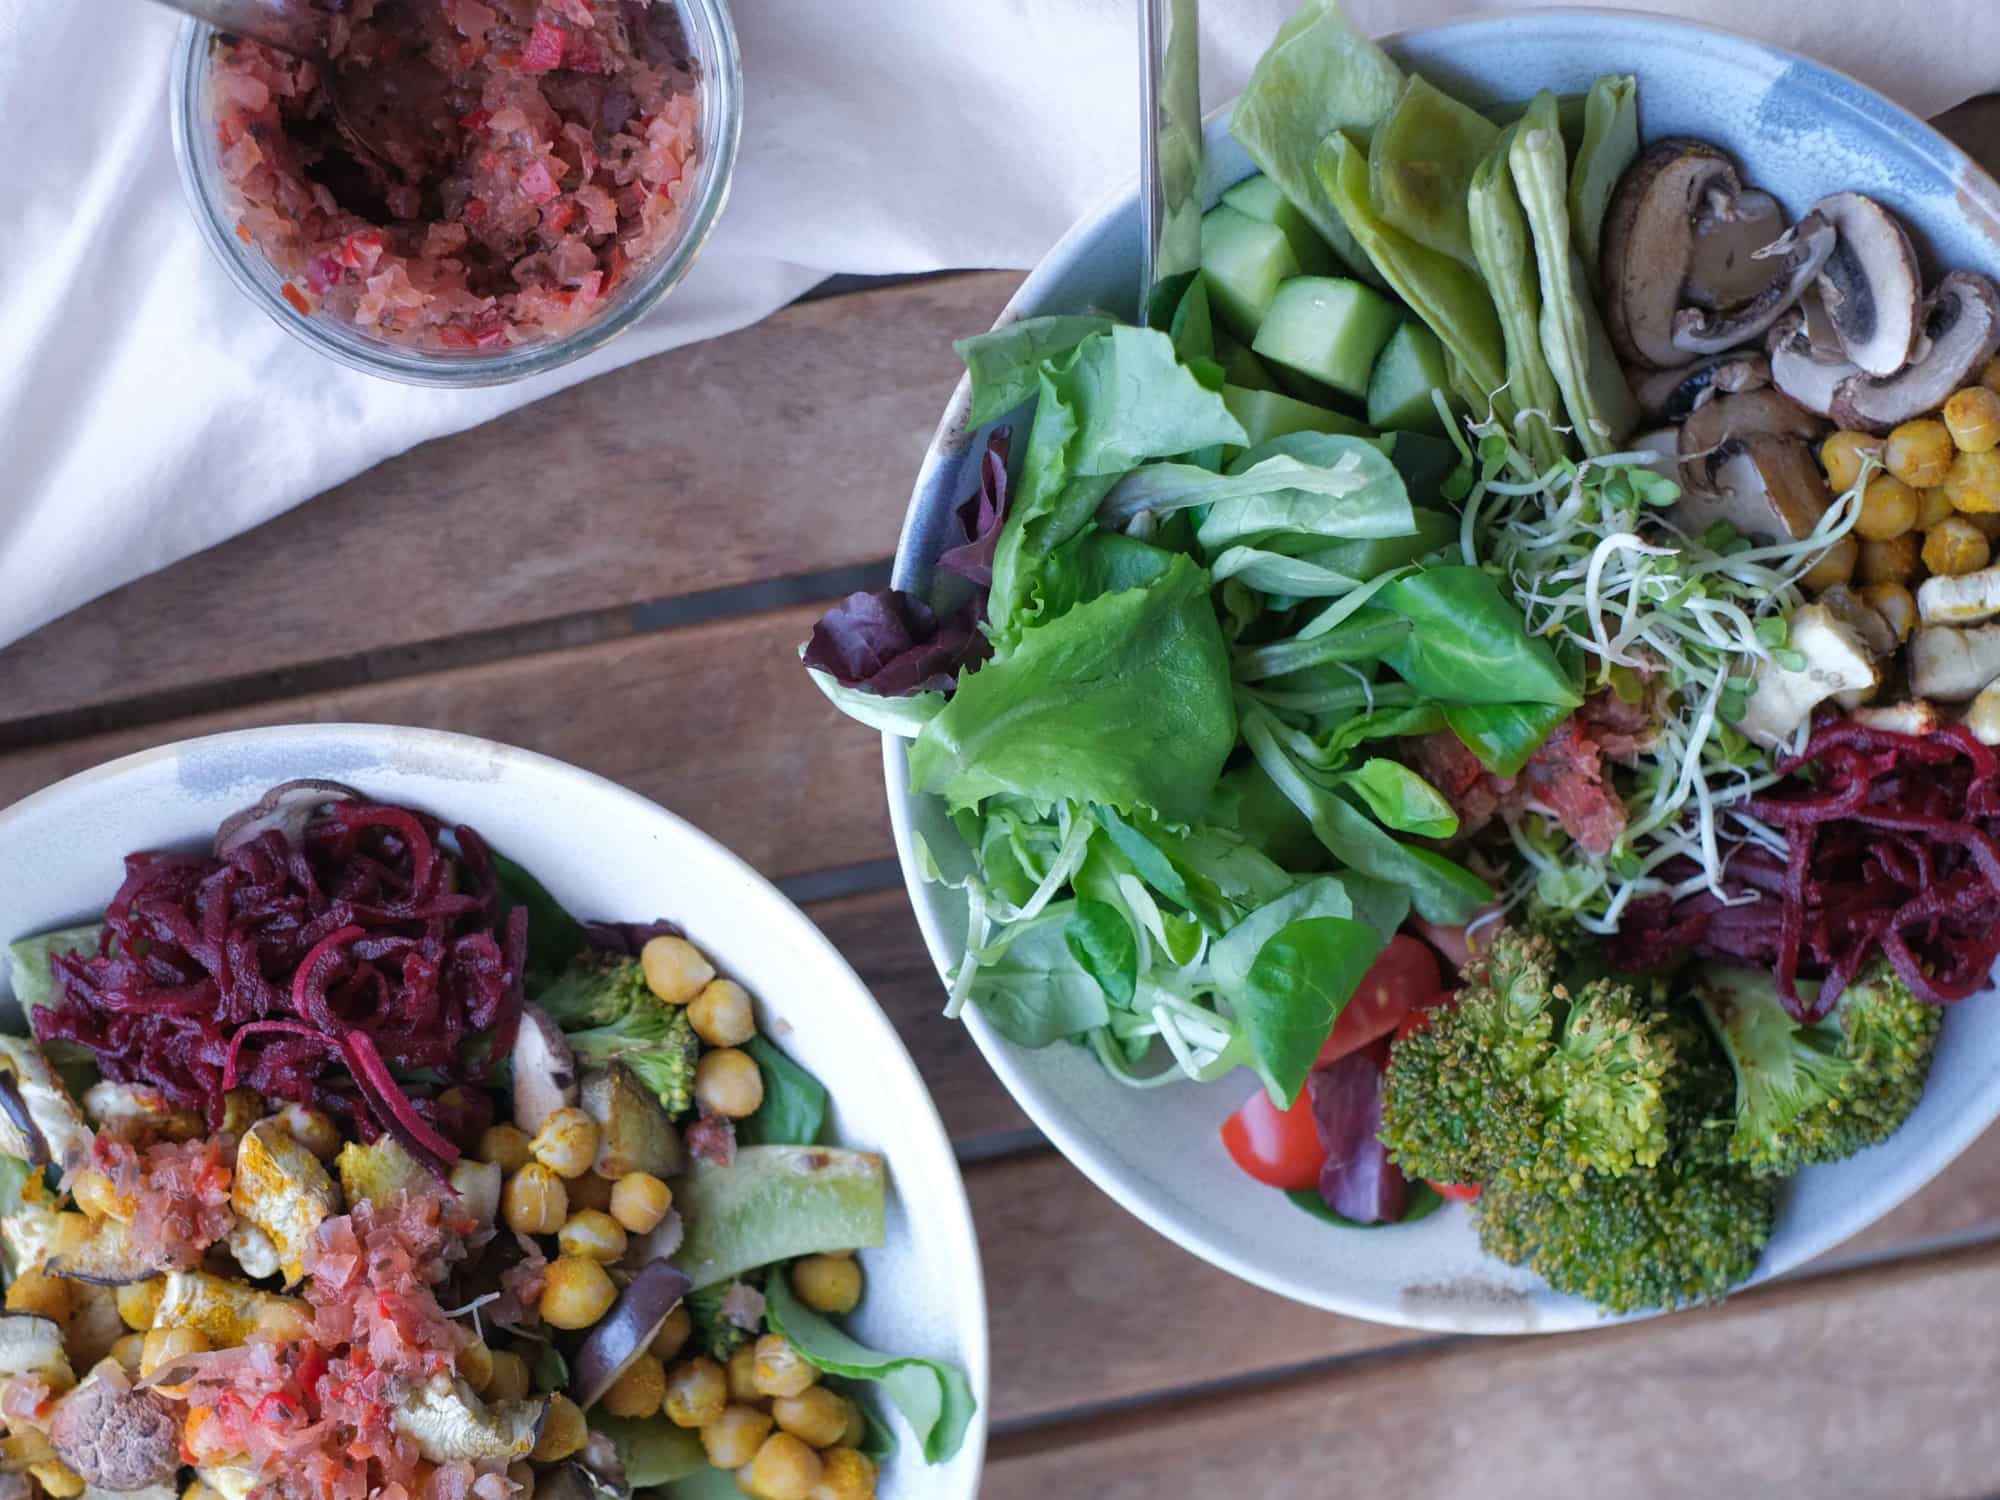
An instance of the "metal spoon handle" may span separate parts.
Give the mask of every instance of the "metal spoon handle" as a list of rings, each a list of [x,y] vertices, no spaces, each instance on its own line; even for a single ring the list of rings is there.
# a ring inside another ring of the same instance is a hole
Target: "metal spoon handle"
[[[1141,203],[1143,223],[1142,268],[1139,303],[1142,319],[1155,326],[1165,325],[1199,265],[1202,146],[1199,74],[1198,0],[1138,0],[1141,44]]]
[[[243,36],[281,51],[300,56],[313,56],[326,51],[327,15],[309,0],[156,0],[162,4],[198,19],[221,31]]]

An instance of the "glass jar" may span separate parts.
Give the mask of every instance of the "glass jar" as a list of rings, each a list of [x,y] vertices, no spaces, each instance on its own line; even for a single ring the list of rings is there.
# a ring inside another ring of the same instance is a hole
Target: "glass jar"
[[[393,342],[336,316],[302,311],[284,296],[288,283],[257,246],[239,237],[231,190],[220,169],[208,73],[214,28],[191,20],[181,29],[173,66],[170,102],[173,143],[186,193],[202,236],[238,288],[289,333],[328,358],[367,374],[415,385],[469,388],[507,383],[558,368],[600,347],[644,317],[686,274],[718,220],[730,188],[740,134],[742,91],[740,59],[726,0],[675,0],[696,72],[699,118],[695,180],[675,239],[625,278],[592,320],[567,333],[490,350],[429,349]]]

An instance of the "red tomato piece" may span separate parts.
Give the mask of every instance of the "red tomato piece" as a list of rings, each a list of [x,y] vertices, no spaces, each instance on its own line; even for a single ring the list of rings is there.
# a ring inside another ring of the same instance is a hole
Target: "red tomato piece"
[[[1426,1180],[1431,1188],[1448,1201],[1469,1202],[1478,1199],[1482,1190],[1479,1185],[1453,1184]]]
[[[1438,994],[1442,982],[1435,953],[1420,940],[1400,933],[1390,941],[1364,976],[1340,1016],[1316,1060],[1322,1066],[1391,1033],[1416,1004]]]
[[[1303,1090],[1289,1110],[1280,1110],[1261,1086],[1223,1124],[1219,1135],[1230,1156],[1243,1171],[1261,1183],[1289,1191],[1316,1187],[1326,1155],[1314,1126],[1308,1090]]]

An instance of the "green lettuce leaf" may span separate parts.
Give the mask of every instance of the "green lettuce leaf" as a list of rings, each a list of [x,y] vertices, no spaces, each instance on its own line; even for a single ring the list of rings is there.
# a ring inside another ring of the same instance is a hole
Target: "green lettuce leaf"
[[[823,1132],[828,1103],[827,1090],[811,1074],[760,1034],[742,1045],[757,1064],[763,1079],[764,1097],[758,1111],[737,1123],[738,1142],[744,1145],[817,1145]]]
[[[1040,367],[1044,361],[1067,354],[1086,339],[1117,326],[1111,318],[1092,315],[1053,315],[1025,319],[955,342],[953,347],[967,367],[972,382],[971,405],[966,424],[973,429],[986,425],[1036,395],[1040,384]]]

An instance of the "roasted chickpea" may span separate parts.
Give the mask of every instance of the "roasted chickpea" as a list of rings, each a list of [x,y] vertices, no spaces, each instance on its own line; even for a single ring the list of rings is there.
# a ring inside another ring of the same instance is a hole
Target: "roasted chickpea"
[[[1918,490],[1918,511],[1914,526],[1917,531],[1927,533],[1933,528],[1956,513],[1945,490],[1940,486]]]
[[[589,1435],[583,1412],[569,1397],[557,1392],[551,1395],[541,1435],[530,1455],[536,1462],[551,1463],[568,1458],[581,1451],[588,1440]]]
[[[524,1400],[531,1388],[531,1373],[524,1356],[512,1350],[494,1350],[490,1352],[491,1372],[485,1389],[479,1393],[490,1403]]]
[[[773,1401],[772,1412],[780,1429],[793,1435],[815,1448],[827,1448],[839,1443],[847,1428],[847,1410],[843,1398],[823,1385],[816,1385],[793,1397],[780,1398]]]
[[[568,1196],[563,1180],[545,1165],[531,1161],[512,1176],[503,1193],[503,1216],[509,1228],[518,1233],[532,1236],[555,1234],[568,1217]]]
[[[770,1398],[759,1389],[755,1377],[755,1349],[753,1343],[746,1342],[732,1354],[726,1365],[726,1372],[730,1401],[748,1405],[768,1406]]]
[[[1853,530],[1864,541],[1890,541],[1910,531],[1915,522],[1919,506],[1916,492],[1908,484],[1891,474],[1878,473],[1868,481],[1863,493],[1860,509]]]
[[[802,1301],[814,1311],[842,1315],[852,1312],[861,1300],[863,1285],[861,1268],[855,1260],[821,1255],[803,1257],[791,1269],[792,1287]]]
[[[664,1410],[670,1421],[683,1428],[703,1428],[718,1419],[727,1404],[728,1392],[726,1376],[722,1367],[706,1357],[698,1356],[673,1367],[667,1374]]]
[[[877,1467],[871,1459],[849,1446],[822,1452],[822,1477],[819,1485],[813,1492],[813,1500],[875,1500],[877,1481]]]
[[[527,1133],[511,1123],[501,1123],[487,1128],[482,1134],[478,1154],[482,1159],[499,1164],[506,1175],[512,1177],[532,1160],[531,1142]]]
[[[193,1354],[210,1352],[210,1340],[197,1330],[186,1328],[156,1328],[145,1334],[140,1367],[142,1375],[149,1376],[168,1366],[175,1360]]]
[[[477,1394],[484,1395],[490,1387],[495,1373],[495,1353],[481,1340],[476,1340],[459,1351],[455,1362],[458,1373]]]
[[[1905,583],[1916,574],[1919,558],[1919,540],[1913,531],[1887,541],[1864,541],[1861,545],[1855,574],[1862,584]]]
[[[725,1407],[716,1420],[700,1429],[700,1439],[710,1464],[714,1468],[731,1470],[743,1468],[751,1462],[774,1426],[773,1417],[750,1406],[732,1404]]]
[[[772,1397],[795,1396],[819,1381],[819,1372],[783,1335],[765,1334],[755,1341],[754,1381],[759,1393]]]
[[[549,1265],[539,1306],[541,1318],[553,1327],[567,1331],[575,1331],[592,1326],[605,1316],[617,1299],[617,1289],[603,1265],[596,1259],[564,1254]]]
[[[131,1332],[118,1339],[111,1348],[109,1357],[116,1361],[128,1375],[137,1378],[140,1373],[143,1360],[144,1334]]]
[[[681,1303],[670,1313],[649,1347],[651,1353],[665,1361],[672,1361],[692,1336],[693,1328],[691,1315],[685,1305]]]
[[[859,1403],[851,1397],[845,1397],[847,1421],[840,1446],[850,1448],[858,1448],[867,1440],[868,1432],[867,1419]]]
[[[572,1211],[586,1209],[609,1212],[615,1183],[592,1171],[566,1183]]]
[[[742,986],[733,980],[719,978],[709,982],[689,1004],[689,1019],[694,1029],[703,1041],[714,1047],[734,1047],[742,1045],[758,1033],[751,999]]]
[[[1963,513],[2000,513],[2000,449],[1982,452],[1962,452],[1957,456],[1943,486],[1954,507]]]
[[[763,1102],[764,1090],[762,1075],[755,1062],[746,1052],[733,1048],[722,1048],[704,1053],[697,1066],[694,1085],[695,1098],[704,1112],[733,1119],[744,1118],[756,1112]]]
[[[1946,401],[1941,417],[1956,447],[1965,452],[1987,452],[2000,445],[2000,392],[1979,385],[1958,391]]]
[[[648,987],[656,997],[670,1004],[683,1005],[692,1001],[715,976],[713,967],[694,945],[683,938],[662,935],[649,939],[642,949],[640,957],[643,974]]]
[[[596,1122],[578,1107],[564,1107],[551,1114],[531,1143],[531,1151],[536,1161],[565,1179],[581,1178],[589,1172],[596,1158],[601,1133]]]
[[[666,1374],[663,1362],[647,1353],[641,1356],[623,1373],[602,1398],[605,1409],[615,1416],[636,1419],[653,1417],[660,1412],[666,1393]]]
[[[283,1105],[277,1116],[291,1137],[323,1162],[330,1162],[337,1156],[342,1144],[338,1128],[331,1116],[322,1111],[293,1102]]]
[[[1984,534],[1964,517],[1954,516],[1932,529],[1926,537],[1922,551],[1923,563],[1935,575],[1956,576],[1985,568],[1991,556],[1990,544]]]
[[[610,1214],[592,1209],[573,1214],[558,1233],[558,1243],[563,1255],[582,1257],[608,1263],[617,1261],[625,1254],[628,1242],[626,1231]]]
[[[66,1327],[73,1315],[75,1302],[74,1291],[69,1281],[49,1275],[38,1267],[31,1267],[19,1274],[7,1289],[4,1300],[6,1309],[11,1312],[34,1314],[51,1320]]]
[[[648,1234],[663,1221],[673,1202],[670,1188],[658,1177],[646,1172],[628,1173],[612,1185],[609,1210],[611,1217],[632,1234]]]
[[[1800,583],[1808,591],[1816,594],[1836,586],[1848,583],[1853,576],[1859,552],[1859,542],[1851,535],[1847,535],[1825,550],[1801,576]]]
[[[153,1328],[164,1293],[165,1283],[161,1277],[117,1287],[115,1298],[120,1317],[131,1330],[144,1332]]]
[[[1891,432],[1883,447],[1883,462],[1889,473],[1914,489],[1928,488],[1940,484],[1949,470],[1956,451],[1952,436],[1945,423],[1932,417],[1902,423]]]
[[[793,1435],[780,1431],[767,1436],[743,1477],[749,1492],[759,1500],[810,1500],[811,1492],[821,1479],[823,1470],[819,1455],[809,1446]]]
[[[1820,461],[1831,488],[1836,494],[1843,494],[1853,486],[1859,477],[1864,457],[1870,453],[1879,453],[1882,441],[1869,434],[1843,429],[1825,439],[1820,452]]]

